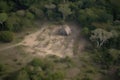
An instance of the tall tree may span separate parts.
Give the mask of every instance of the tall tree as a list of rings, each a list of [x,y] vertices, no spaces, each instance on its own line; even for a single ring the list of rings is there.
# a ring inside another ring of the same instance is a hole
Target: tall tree
[[[97,47],[101,47],[107,40],[113,37],[113,34],[110,32],[106,31],[103,29],[97,28],[99,29],[96,29],[91,32],[92,34],[90,38],[91,40],[96,42],[97,43]]]
[[[0,0],[0,12],[5,12],[9,11],[10,8],[6,1]]]
[[[6,13],[0,13],[0,23],[1,27],[0,30],[2,30],[4,25],[2,24],[7,20],[8,16]]]
[[[59,6],[59,10],[62,14],[63,18],[63,21],[65,21],[66,17],[72,13],[71,9],[69,8],[69,4],[60,4]]]
[[[114,18],[114,20],[119,19],[120,21],[120,0],[110,0],[110,4],[111,2],[110,6],[112,7],[112,11]]]
[[[28,7],[32,5],[30,4],[34,4],[32,3],[36,2],[36,0],[15,0],[16,3],[19,4],[20,7]]]

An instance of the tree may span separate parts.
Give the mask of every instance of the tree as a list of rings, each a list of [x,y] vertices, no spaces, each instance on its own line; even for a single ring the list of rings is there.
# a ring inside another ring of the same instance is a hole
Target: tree
[[[59,6],[59,10],[62,14],[63,18],[63,21],[65,21],[66,17],[72,13],[71,9],[69,8],[69,4],[60,4]]]
[[[119,62],[120,54],[120,50],[114,49],[109,49],[108,51],[114,63],[113,64],[113,65],[117,63],[117,61],[119,65],[120,60]]]
[[[0,13],[0,24],[1,24],[5,21],[6,21],[8,17],[6,13]]]
[[[3,23],[7,20],[8,16],[6,13],[0,13],[0,23],[1,27],[0,30],[4,29],[3,28]]]
[[[56,5],[55,5],[51,3],[48,4],[47,5],[46,3],[45,8],[49,9],[53,9],[56,8]]]
[[[32,12],[27,11],[25,17],[28,19],[32,20],[36,17],[33,16],[35,15],[31,13]]]
[[[112,11],[114,18],[114,20],[119,19],[120,19],[120,3],[119,5],[120,1],[120,0],[109,0],[111,4],[110,5],[111,9],[112,7]]]
[[[97,29],[96,29],[91,32],[92,34],[90,38],[91,40],[96,42],[97,43],[97,47],[101,47],[107,40],[113,37],[113,34],[112,33],[99,28]]]
[[[25,10],[18,10],[16,13],[18,16],[23,17],[25,16]]]
[[[5,42],[9,42],[13,41],[14,37],[13,33],[9,31],[1,31],[0,34],[0,41]]]
[[[7,30],[17,32],[21,31],[23,28],[24,27],[19,24],[21,23],[22,25],[21,21],[25,21],[24,22],[26,21],[20,19],[22,18],[20,15],[20,17],[15,14],[17,13],[11,13],[7,20],[6,21],[6,26]],[[25,18],[24,17],[24,19],[25,19]]]
[[[65,3],[69,0],[62,0],[63,2],[64,3]]]
[[[53,15],[54,12],[55,14],[54,10],[56,7],[56,5],[51,3],[50,1],[49,3],[45,5],[46,11],[47,16],[49,20],[53,19],[51,18]]]
[[[88,36],[90,32],[88,28],[86,27],[84,27],[81,32],[82,34],[83,35]]]
[[[43,10],[38,8],[39,7],[31,6],[29,10],[31,11],[29,12],[32,12],[35,16],[36,17],[38,18],[36,19],[43,19],[44,18],[44,14]]]
[[[116,71],[116,74],[119,80],[120,77],[120,69],[119,67]]]
[[[105,11],[107,10],[96,8],[87,8],[85,9],[80,9],[78,12],[77,19],[80,23],[84,25],[93,23],[94,22],[111,22],[113,19],[112,15],[109,14]]]
[[[6,67],[2,64],[0,64],[0,76],[4,74],[6,70]]]
[[[10,6],[8,5],[6,1],[0,0],[0,12],[6,12],[10,10]]]
[[[37,0],[15,0],[16,2],[23,6],[28,7],[36,1]]]
[[[95,5],[96,0],[79,0],[83,2],[83,4],[82,8],[86,8],[91,7]]]

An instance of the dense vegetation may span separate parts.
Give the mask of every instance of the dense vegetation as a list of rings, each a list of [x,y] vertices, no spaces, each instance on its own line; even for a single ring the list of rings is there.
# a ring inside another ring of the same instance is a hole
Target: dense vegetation
[[[120,0],[0,0],[0,41],[3,42],[10,42],[12,41],[14,37],[13,33],[20,32],[32,26],[34,21],[37,20],[44,21],[42,20],[55,21],[59,23],[64,25],[65,21],[75,21],[79,23],[82,27],[82,29],[81,34],[92,44],[88,46],[87,45],[86,50],[90,53],[87,55],[91,55],[91,57],[94,63],[95,64],[99,66],[101,70],[105,70],[111,72],[112,72],[112,76],[115,76],[116,80],[120,79],[120,4],[119,6]],[[34,60],[32,64],[28,64],[31,66],[31,70],[28,69],[28,66],[17,72],[19,73],[16,78],[15,80],[64,80],[64,77],[62,73],[58,71],[52,71],[51,66],[49,65],[44,64],[43,62],[38,62],[42,60]],[[94,80],[92,79],[73,79],[76,80]],[[38,70],[41,70],[41,73],[37,73]],[[0,65],[0,71],[2,71],[2,67]],[[107,74],[109,73],[105,73],[103,74]]]

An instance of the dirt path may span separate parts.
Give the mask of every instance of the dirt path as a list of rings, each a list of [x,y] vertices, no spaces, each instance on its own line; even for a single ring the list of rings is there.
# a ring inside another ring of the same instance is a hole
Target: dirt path
[[[0,51],[2,51],[12,48],[16,47],[22,44],[20,43],[12,45],[11,45],[0,49]]]
[[[0,49],[0,51],[2,51],[12,48],[22,45],[27,46],[34,46],[32,45],[36,43],[35,39],[36,40],[38,35],[40,34],[42,30],[40,31],[38,31],[27,36],[26,35],[22,42],[8,46]]]
[[[60,29],[60,25],[56,25],[46,26],[39,30],[34,33],[31,34],[26,36],[23,41],[17,44],[6,47],[2,49],[0,49],[0,51],[1,51],[11,48],[15,47],[20,46],[20,45],[24,47],[24,49],[27,53],[31,53],[37,55],[43,56],[50,55],[55,55],[61,57],[70,56],[70,57],[74,55],[73,52],[74,42],[75,40],[78,36],[80,32],[80,31],[75,25],[71,25],[70,23],[69,27],[70,26],[72,30],[72,34],[70,36],[66,36],[58,35],[55,33]],[[79,48],[83,49],[84,45],[82,41],[81,44]]]

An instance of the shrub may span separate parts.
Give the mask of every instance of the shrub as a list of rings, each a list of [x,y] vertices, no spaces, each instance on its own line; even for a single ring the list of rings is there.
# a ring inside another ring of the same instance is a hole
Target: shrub
[[[32,60],[31,65],[34,66],[39,66],[44,65],[43,61],[40,59],[36,58]]]
[[[29,10],[30,10],[30,12],[34,14],[37,19],[44,19],[45,15],[44,17],[44,13],[43,10],[40,9],[34,6],[31,6]]]
[[[0,22],[2,22],[2,23],[6,21],[8,17],[9,16],[5,13],[0,13]]]
[[[23,10],[19,10],[15,13],[19,16],[24,17],[25,15],[25,11]]]
[[[17,74],[16,80],[30,80],[29,77],[28,73],[24,70],[21,70],[18,75]]]
[[[84,27],[81,32],[83,35],[88,36],[90,32],[88,28],[86,27]]]
[[[45,80],[63,80],[64,78],[64,73],[60,71],[55,71],[57,72],[49,72],[47,76],[46,75]]]
[[[24,21],[24,22],[26,21],[22,19],[22,17],[17,16],[16,13],[11,13],[6,22],[6,24],[7,30],[17,32],[19,32],[23,30],[23,25],[20,25],[23,23],[20,21]]]
[[[6,1],[2,0],[0,0],[0,11],[5,12],[9,11],[11,9],[7,3]]]
[[[117,77],[120,78],[120,68],[118,68],[116,72]]]
[[[26,18],[32,20],[34,19],[34,14],[30,13],[32,12],[27,11],[26,14]]]
[[[4,65],[0,64],[0,76],[4,74],[2,73],[4,73],[6,69]]]
[[[36,67],[40,66],[38,67],[41,67],[42,70],[52,69],[53,68],[53,64],[52,61],[46,59],[42,59],[37,58],[33,59],[33,61],[31,63],[32,66]]]
[[[13,41],[13,33],[9,31],[1,31],[0,34],[0,41],[3,42],[9,42]]]

